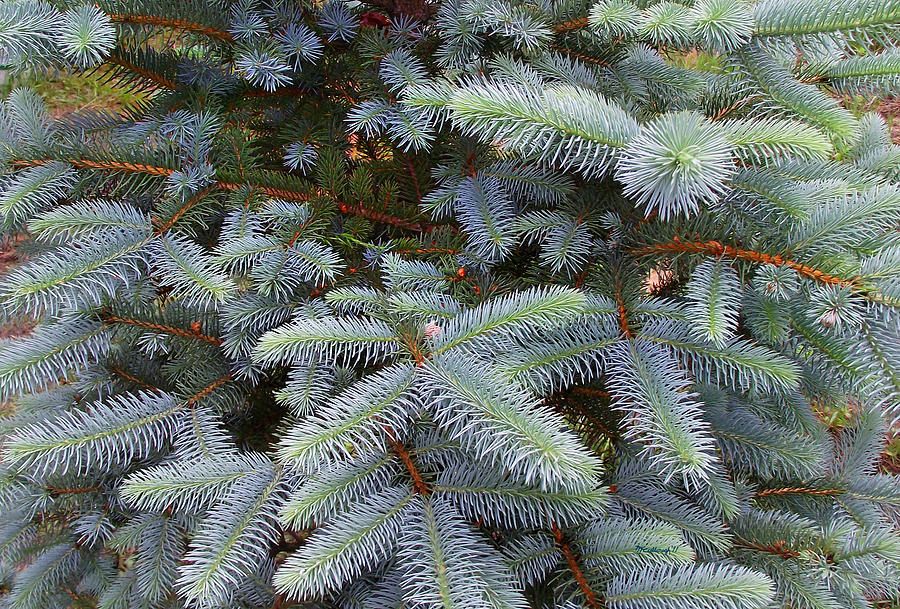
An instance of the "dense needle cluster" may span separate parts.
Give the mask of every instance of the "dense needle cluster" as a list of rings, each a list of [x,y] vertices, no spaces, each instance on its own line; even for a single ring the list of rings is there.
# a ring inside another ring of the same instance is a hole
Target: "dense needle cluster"
[[[370,609],[863,609],[897,596],[900,579],[900,480],[879,468],[886,433],[900,415],[900,155],[880,115],[851,113],[847,99],[900,91],[900,3],[896,0],[543,0],[73,0],[0,0],[0,61],[18,73],[93,69],[117,86],[142,91],[141,102],[119,113],[86,111],[55,118],[27,88],[14,88],[0,104],[0,232],[20,238],[27,259],[0,280],[0,307],[6,320],[34,319],[32,334],[0,343],[0,604],[11,609],[323,608]],[[821,413],[843,411],[839,426]]]

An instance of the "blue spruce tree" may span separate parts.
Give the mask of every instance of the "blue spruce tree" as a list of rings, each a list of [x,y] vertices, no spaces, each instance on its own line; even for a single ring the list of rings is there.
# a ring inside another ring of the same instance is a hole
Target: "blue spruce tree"
[[[14,87],[0,105],[0,217],[2,234],[25,236],[26,260],[0,280],[3,318],[36,320],[32,334],[0,344],[0,603],[9,609],[289,609],[837,609],[874,607],[897,596],[900,579],[900,480],[879,467],[886,436],[900,414],[900,153],[880,115],[849,112],[845,99],[900,93],[900,3],[896,0],[546,0],[97,0],[0,0],[0,61],[17,73],[95,72],[119,88],[141,91],[141,101],[120,112],[82,111],[54,119],[33,91]],[[821,414],[838,408],[850,412],[838,426]]]

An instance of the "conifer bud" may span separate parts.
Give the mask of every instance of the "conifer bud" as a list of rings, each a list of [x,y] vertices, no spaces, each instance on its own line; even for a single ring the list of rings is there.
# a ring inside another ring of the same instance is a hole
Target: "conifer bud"
[[[425,326],[424,331],[424,339],[431,339],[441,334],[443,329],[433,320],[428,322]]]

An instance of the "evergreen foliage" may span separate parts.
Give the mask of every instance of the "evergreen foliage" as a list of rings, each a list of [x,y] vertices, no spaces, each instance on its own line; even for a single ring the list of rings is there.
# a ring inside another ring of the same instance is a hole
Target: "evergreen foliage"
[[[11,609],[340,608],[576,609],[829,609],[870,607],[897,596],[900,579],[900,480],[878,466],[887,431],[900,417],[900,155],[881,116],[850,113],[840,96],[900,93],[900,4],[895,0],[595,0],[322,0],[98,0],[0,0],[0,58],[14,73],[96,69],[118,87],[141,91],[143,101],[118,113],[86,110],[54,118],[31,90],[16,87],[0,105],[0,232],[28,236],[26,260],[0,280],[2,317],[35,319],[32,335],[0,342],[0,602]],[[829,425],[822,411],[849,410],[841,425]]]

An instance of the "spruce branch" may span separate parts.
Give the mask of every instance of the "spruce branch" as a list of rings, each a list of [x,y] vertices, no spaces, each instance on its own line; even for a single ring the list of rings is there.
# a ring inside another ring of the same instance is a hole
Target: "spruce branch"
[[[341,212],[361,216],[376,222],[387,224],[415,232],[428,232],[436,228],[434,225],[412,221],[373,210],[359,204],[353,205],[345,203],[340,203],[339,208]]]
[[[106,62],[119,66],[138,75],[159,87],[173,91],[179,88],[178,83],[166,77],[134,63],[125,58],[111,52],[105,59]]]
[[[193,33],[197,33],[228,42],[234,42],[234,37],[230,32],[224,31],[198,23],[176,18],[154,15],[119,13],[113,13],[107,15],[111,22],[138,25],[149,25],[177,29]]]
[[[585,605],[591,609],[599,609],[601,600],[597,596],[591,588],[579,564],[578,558],[573,551],[569,543],[565,538],[563,531],[557,526],[555,522],[551,522],[551,528],[556,542],[566,560],[567,565],[578,585],[585,599]]]
[[[165,167],[155,166],[125,161],[99,161],[88,159],[69,159],[65,161],[78,168],[128,172],[133,173],[141,173],[154,176],[168,177],[175,170]],[[21,168],[40,166],[54,161],[51,159],[16,159],[11,162],[13,167]]]
[[[430,494],[430,487],[424,480],[421,474],[416,466],[408,449],[400,442],[395,438],[395,434],[389,427],[385,427],[385,433],[387,434],[391,449],[407,470],[413,481],[414,488],[417,493],[424,496]]]
[[[833,488],[829,489],[821,489],[805,487],[784,487],[782,488],[777,488],[763,489],[757,492],[755,496],[760,497],[796,494],[818,496],[831,496],[843,494],[846,490]]]
[[[833,276],[813,267],[792,261],[781,256],[737,248],[733,246],[724,245],[716,241],[689,241],[683,240],[676,236],[670,242],[654,244],[633,249],[631,253],[638,255],[674,253],[700,253],[712,256],[744,260],[756,263],[789,268],[799,275],[822,283],[844,287],[852,287],[858,289],[858,285],[855,280]]]
[[[170,177],[176,170],[171,168],[131,162],[115,161],[101,161],[89,159],[66,159],[66,162],[77,168],[143,174],[159,177]],[[215,188],[226,191],[240,191],[249,185],[253,190],[272,197],[289,201],[306,202],[317,196],[329,196],[326,192],[320,191],[312,193],[268,186],[258,183],[258,178],[239,182],[220,180],[214,182]],[[435,225],[408,220],[373,210],[359,204],[353,205],[338,201],[338,208],[344,213],[365,217],[376,222],[384,223],[415,232],[428,232],[435,229]],[[210,190],[205,188],[195,193],[171,218],[156,229],[159,234],[169,229],[192,207],[199,203]],[[25,168],[45,165],[54,161],[47,159],[15,159],[11,163],[14,168]]]
[[[110,365],[109,370],[114,374],[146,390],[154,392],[161,392],[162,390],[131,374],[114,365]]]
[[[584,62],[590,64],[605,67],[610,66],[609,62],[603,60],[592,56],[581,53],[564,46],[552,43],[550,43],[546,46],[556,51],[560,52]]]
[[[200,332],[200,326],[199,322],[195,322],[189,330],[139,319],[122,317],[104,312],[100,312],[99,316],[102,322],[106,324],[124,324],[164,334],[168,334],[187,338],[191,338],[210,343],[218,346],[223,344],[223,339],[216,337],[207,335]]]
[[[887,422],[900,414],[900,239],[900,152],[883,117],[835,99],[888,94],[900,83],[898,0],[797,0],[528,3],[512,0],[375,0],[377,7],[342,1],[309,2],[104,0],[99,5],[0,0],[0,62],[17,74],[97,69],[107,86],[141,93],[117,112],[88,108],[61,115],[24,86],[0,99],[0,233],[24,235],[0,284],[3,323],[29,318],[30,336],[0,341],[0,590],[17,609],[89,605],[109,609],[149,606],[284,608],[292,604],[377,609],[528,609],[533,605],[620,609],[761,609],[768,606],[869,608],[895,592],[900,566],[900,541],[884,520],[900,506],[900,484],[881,464]],[[823,409],[851,413],[826,422]]]
[[[557,24],[553,27],[555,33],[560,34],[566,33],[584,28],[589,25],[589,19],[582,17],[578,18],[575,18],[568,21]]]

